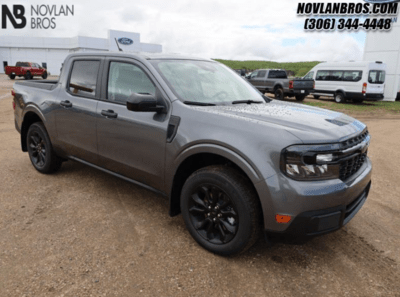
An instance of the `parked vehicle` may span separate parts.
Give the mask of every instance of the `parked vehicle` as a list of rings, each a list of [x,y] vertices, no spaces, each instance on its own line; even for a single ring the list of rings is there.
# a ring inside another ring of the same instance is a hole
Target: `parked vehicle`
[[[337,230],[350,221],[366,201],[371,183],[371,163],[367,155],[370,138],[367,128],[363,123],[343,114],[318,108],[273,100],[261,95],[255,88],[229,68],[215,61],[163,55],[146,56],[123,53],[74,53],[66,58],[59,81],[16,82],[12,91],[16,129],[20,132],[22,150],[28,153],[34,168],[41,173],[51,173],[60,169],[63,161],[74,160],[155,191],[169,197],[169,212],[171,216],[182,214],[189,232],[200,245],[215,254],[230,255],[244,251],[255,243],[263,230],[267,238],[273,233],[308,237],[327,233]]]
[[[376,101],[384,99],[385,77],[386,64],[379,62],[370,62],[362,61],[360,62],[323,63],[318,64],[303,78],[308,79],[315,79],[315,89],[312,93],[317,100],[321,96],[332,96],[337,103],[343,103],[349,100],[360,103],[364,101]]]
[[[18,62],[17,61],[16,66],[6,66],[5,69],[5,74],[9,76],[11,80],[12,79],[15,79],[16,76],[20,77],[24,77],[26,80],[31,79],[36,76],[40,76],[44,79],[46,79],[48,75],[47,69],[44,68],[39,65],[40,64],[28,62]]]
[[[253,72],[249,78],[249,82],[254,85],[257,89],[263,93],[268,92],[273,92],[276,99],[281,100],[286,96],[291,97],[295,97],[299,101],[303,101],[304,99],[310,92],[314,87],[314,79],[289,79],[285,70],[265,69],[260,69]]]

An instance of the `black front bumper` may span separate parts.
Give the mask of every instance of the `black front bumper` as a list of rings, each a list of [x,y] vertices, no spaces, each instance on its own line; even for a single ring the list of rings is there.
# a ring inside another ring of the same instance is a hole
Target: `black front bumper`
[[[363,206],[368,196],[371,184],[371,181],[369,183],[362,193],[355,199],[350,204],[322,210],[305,212],[297,216],[288,228],[282,233],[269,233],[265,235],[288,235],[291,237],[301,238],[310,237],[326,234],[338,230],[349,222]]]

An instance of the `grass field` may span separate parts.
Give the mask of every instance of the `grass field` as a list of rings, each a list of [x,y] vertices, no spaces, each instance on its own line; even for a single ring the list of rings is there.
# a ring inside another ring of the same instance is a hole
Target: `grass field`
[[[217,61],[231,68],[236,69],[244,69],[248,70],[263,69],[281,69],[290,70],[294,72],[296,76],[300,77],[303,76],[315,66],[321,62],[316,61],[312,62],[301,62],[287,63],[283,63],[268,61],[242,61],[228,60],[214,59]]]

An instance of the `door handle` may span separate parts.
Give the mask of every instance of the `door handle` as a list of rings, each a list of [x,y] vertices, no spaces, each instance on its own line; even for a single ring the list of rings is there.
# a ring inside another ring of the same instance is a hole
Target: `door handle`
[[[66,100],[65,101],[61,101],[60,104],[61,106],[69,108],[73,106],[73,105],[70,101]]]
[[[118,114],[116,113],[112,110],[103,110],[101,111],[101,115],[102,115],[108,118],[117,118]]]

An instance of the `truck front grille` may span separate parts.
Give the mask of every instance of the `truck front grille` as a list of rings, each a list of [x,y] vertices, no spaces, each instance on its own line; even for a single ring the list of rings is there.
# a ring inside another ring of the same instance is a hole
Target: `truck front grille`
[[[362,154],[360,154],[352,158],[341,163],[340,162],[339,176],[341,180],[345,180],[351,176],[359,170],[364,163],[366,159],[366,153]]]

